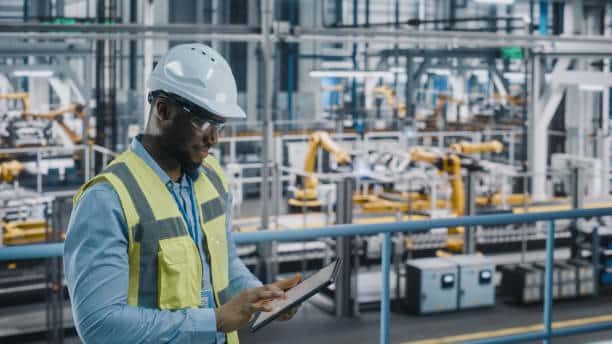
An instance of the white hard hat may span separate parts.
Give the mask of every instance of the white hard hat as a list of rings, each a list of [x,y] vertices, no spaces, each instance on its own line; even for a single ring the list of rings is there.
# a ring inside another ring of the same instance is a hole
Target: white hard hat
[[[227,62],[217,51],[206,45],[198,43],[176,45],[165,53],[154,69],[148,81],[148,87],[151,93],[161,91],[177,95],[194,104],[222,118],[246,118],[246,113],[237,105],[237,86],[231,69]]]

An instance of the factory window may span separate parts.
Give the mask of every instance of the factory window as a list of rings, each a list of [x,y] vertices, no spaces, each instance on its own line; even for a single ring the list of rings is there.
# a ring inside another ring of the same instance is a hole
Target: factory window
[[[196,7],[194,1],[190,2],[185,1],[179,6],[168,6],[169,23],[185,24],[189,24],[196,23]]]
[[[193,0],[190,1],[183,1],[180,6],[168,6],[168,23],[175,24],[193,24],[197,22],[196,2]],[[191,40],[168,40],[168,48],[181,44],[193,43]]]
[[[229,62],[233,73],[236,80],[238,91],[246,91],[247,83],[247,61],[248,43],[242,42],[230,42],[229,45]]]

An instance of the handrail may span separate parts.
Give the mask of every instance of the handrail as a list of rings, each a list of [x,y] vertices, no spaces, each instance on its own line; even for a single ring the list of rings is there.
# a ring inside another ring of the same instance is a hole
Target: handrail
[[[576,209],[572,210],[518,214],[503,214],[468,216],[464,217],[398,222],[375,224],[347,224],[300,230],[266,230],[244,233],[234,233],[234,239],[237,244],[257,243],[267,241],[289,241],[308,240],[328,236],[336,237],[341,236],[368,235],[383,233],[411,232],[438,228],[511,224],[515,224],[562,219],[572,219],[608,216],[612,216],[612,208],[596,208],[592,209]]]
[[[268,241],[291,241],[308,240],[324,237],[330,237],[383,234],[381,274],[382,282],[380,318],[380,343],[389,344],[390,289],[389,285],[391,258],[391,234],[401,232],[412,232],[426,230],[434,228],[528,223],[548,220],[546,247],[546,261],[544,295],[544,330],[512,336],[506,336],[468,342],[472,344],[496,343],[513,343],[522,341],[543,339],[546,343],[551,337],[573,335],[583,333],[612,329],[612,323],[605,323],[594,325],[583,325],[560,329],[552,329],[552,298],[555,228],[555,220],[612,216],[612,208],[597,208],[593,209],[578,209],[563,211],[517,214],[505,214],[470,216],[455,218],[376,224],[354,224],[330,226],[313,229],[295,230],[265,230],[248,233],[234,233],[234,239],[237,244],[257,243]],[[63,243],[51,243],[0,248],[0,261],[10,260],[58,257],[63,255]]]

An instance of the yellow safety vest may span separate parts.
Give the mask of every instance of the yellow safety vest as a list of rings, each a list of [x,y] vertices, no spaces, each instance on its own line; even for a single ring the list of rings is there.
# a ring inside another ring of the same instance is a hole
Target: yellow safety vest
[[[201,301],[202,277],[202,265],[199,251],[189,233],[185,222],[173,196],[153,169],[134,152],[127,150],[110,163],[108,167],[81,187],[74,198],[75,206],[86,189],[98,182],[107,182],[113,187],[119,197],[128,228],[129,280],[127,304],[134,306],[172,310],[200,307]],[[198,207],[203,244],[211,270],[213,292],[216,305],[221,305],[228,301],[228,250],[226,232],[226,205],[227,185],[224,174],[218,162],[212,155],[208,155],[203,164],[205,172],[200,174],[193,184],[195,197]],[[235,331],[226,335],[228,344],[238,344],[238,336]]]

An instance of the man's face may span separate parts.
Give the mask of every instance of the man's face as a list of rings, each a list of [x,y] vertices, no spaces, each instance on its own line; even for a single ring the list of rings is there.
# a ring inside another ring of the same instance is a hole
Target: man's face
[[[218,142],[218,132],[213,125],[204,130],[194,125],[194,114],[184,110],[183,107],[171,101],[166,101],[166,109],[170,123],[162,128],[162,141],[165,145],[167,152],[177,159],[184,170],[191,170],[197,168],[202,165],[204,159],[207,157],[209,149]]]

